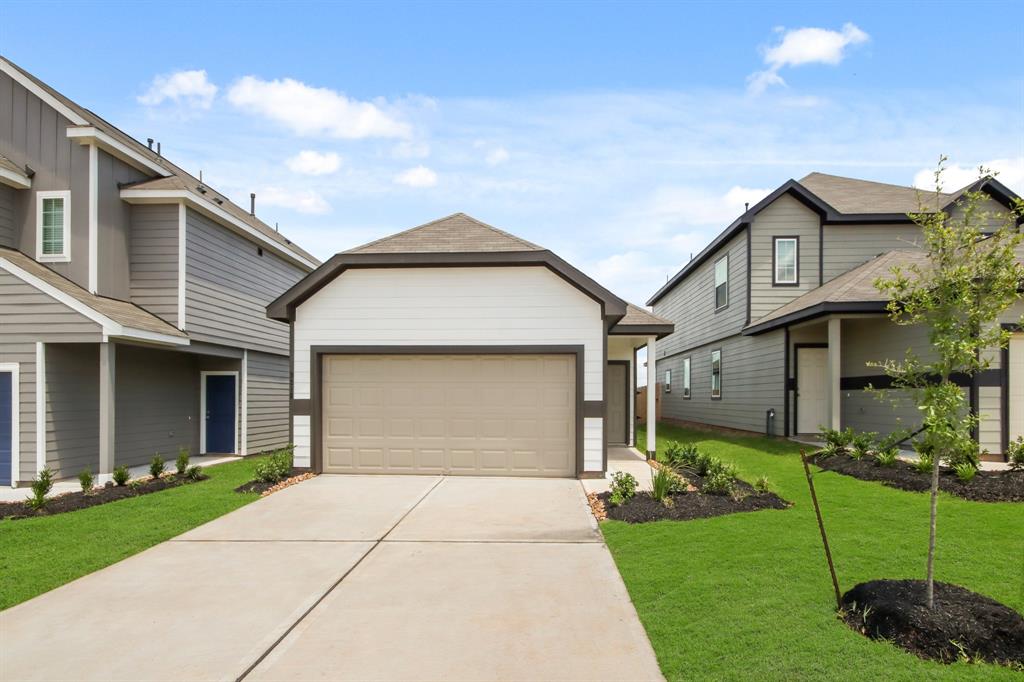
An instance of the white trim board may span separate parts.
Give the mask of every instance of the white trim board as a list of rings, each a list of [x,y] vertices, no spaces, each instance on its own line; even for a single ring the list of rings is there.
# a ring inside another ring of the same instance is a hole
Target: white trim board
[[[75,139],[81,144],[98,145],[106,152],[132,166],[144,172],[151,172],[166,178],[174,174],[171,171],[145,156],[127,145],[95,127],[87,124],[79,127],[68,127],[65,135],[70,139]]]
[[[236,452],[243,457],[247,455],[248,407],[248,349],[243,349],[243,356],[241,362],[240,384],[239,388],[240,396],[240,424],[239,445]]]
[[[36,214],[35,228],[36,234],[36,260],[42,263],[71,262],[71,231],[70,227],[71,207],[71,190],[47,190],[35,192]],[[58,255],[43,255],[43,221],[44,199],[63,199],[63,225],[62,229],[63,253]]]
[[[45,343],[37,341],[36,346],[35,381],[36,433],[36,470],[37,474],[46,467],[46,376]]]
[[[98,234],[99,230],[98,221],[98,150],[96,144],[89,144],[89,169],[88,228],[88,292],[95,294],[98,290]]]
[[[178,207],[178,232],[177,236],[178,244],[177,302],[177,327],[183,332],[186,328],[186,255],[187,251],[186,232],[186,222],[187,210],[184,202],[179,202]]]
[[[240,400],[240,382],[239,371],[233,370],[224,370],[208,371],[204,370],[200,372],[201,379],[200,384],[200,435],[199,454],[206,454],[206,381],[208,376],[235,376],[235,408],[234,421],[235,455],[239,452],[240,429],[239,424]]]
[[[30,92],[55,110],[74,124],[83,125],[89,123],[77,113],[31,79],[26,76],[5,59],[0,58],[0,71],[8,75],[16,82],[23,86]]]
[[[0,363],[0,373],[11,372],[11,420],[11,466],[10,487],[16,487],[20,476],[20,365],[16,363]]]
[[[5,167],[0,167],[0,183],[10,186],[16,189],[30,189],[32,185],[32,180],[28,175],[11,170]]]
[[[0,267],[21,280],[101,326],[105,342],[109,338],[134,339],[172,345],[189,345],[190,339],[127,327],[111,319],[82,302],[7,260],[0,256]]]

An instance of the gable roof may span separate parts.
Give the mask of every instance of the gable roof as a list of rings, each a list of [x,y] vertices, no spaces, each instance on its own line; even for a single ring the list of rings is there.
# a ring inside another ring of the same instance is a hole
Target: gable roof
[[[684,266],[649,298],[646,305],[653,305],[667,294],[693,270],[717,252],[724,243],[749,226],[758,213],[784,194],[789,194],[818,214],[823,224],[907,223],[912,221],[908,214],[917,212],[932,203],[940,210],[948,211],[957,200],[969,191],[985,191],[1008,207],[1018,195],[994,178],[985,177],[952,193],[934,193],[913,188],[842,177],[814,172],[799,181],[789,180],[745,212],[724,230],[703,250]]]
[[[613,335],[654,335],[660,338],[672,333],[674,329],[674,322],[658,316],[634,304],[627,302],[626,313],[608,332]]]
[[[460,212],[424,224],[396,234],[376,240],[349,250],[344,253],[442,253],[544,251],[542,247],[510,234]]]
[[[889,299],[874,286],[875,280],[889,274],[894,265],[905,269],[913,265],[925,267],[929,262],[926,252],[914,249],[888,251],[804,294],[764,316],[743,330],[744,335],[755,335],[800,321],[835,312],[885,312]]]
[[[222,209],[247,226],[262,240],[307,268],[312,269],[320,263],[317,259],[284,237],[279,232],[206,185],[207,195],[197,191],[201,184],[198,179],[93,112],[79,105],[6,58],[0,55],[0,70],[21,81],[27,81],[32,88],[75,125],[68,128],[69,133],[88,133],[90,128],[95,129],[129,150],[134,156],[143,160],[152,173],[162,176],[156,179],[135,184],[133,188],[151,191],[164,190],[172,184],[177,191],[188,192],[198,204],[205,204]],[[222,203],[215,203],[214,198],[220,199]]]
[[[605,317],[615,323],[627,314],[627,304],[591,278],[548,250],[484,223],[463,213],[457,213],[337,254],[297,283],[267,307],[267,316],[282,321],[294,321],[296,307],[347,270],[353,268],[414,267],[491,267],[532,265],[546,267],[570,284],[603,305]]]
[[[124,337],[178,344],[189,344],[188,335],[162,319],[132,303],[93,294],[17,250],[0,247],[0,268],[23,280],[75,309],[105,327],[105,332]]]

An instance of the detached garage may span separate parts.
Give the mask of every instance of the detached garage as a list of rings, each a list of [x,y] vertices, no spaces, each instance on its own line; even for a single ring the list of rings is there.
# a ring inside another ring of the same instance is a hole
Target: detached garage
[[[623,301],[549,251],[460,213],[333,256],[267,308],[270,317],[291,323],[292,381],[291,417],[297,464],[322,472],[354,474],[428,474],[573,477],[604,475],[608,444],[632,445],[633,433],[632,396],[636,350],[671,332],[673,325]],[[653,451],[653,424],[648,448]]]

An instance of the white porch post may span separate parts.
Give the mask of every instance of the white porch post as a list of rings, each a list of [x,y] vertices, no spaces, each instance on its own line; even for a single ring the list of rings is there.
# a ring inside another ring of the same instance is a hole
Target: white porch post
[[[647,421],[646,428],[646,454],[649,459],[654,459],[656,450],[656,393],[657,389],[656,358],[656,337],[652,336],[647,338],[647,368],[646,417]]]
[[[99,373],[99,469],[97,479],[97,483],[101,485],[111,480],[115,462],[115,385],[116,347],[114,343],[104,342],[99,344]]]
[[[830,428],[837,430],[841,428],[841,391],[840,387],[841,367],[841,318],[830,318],[828,323],[828,409]]]
[[[247,456],[248,424],[248,378],[247,374],[248,358],[248,350],[243,348],[243,356],[241,361],[240,382],[240,430],[238,450],[238,454],[242,456]]]
[[[46,350],[45,343],[36,341],[35,381],[36,435],[36,473],[41,472],[47,464],[46,403]]]

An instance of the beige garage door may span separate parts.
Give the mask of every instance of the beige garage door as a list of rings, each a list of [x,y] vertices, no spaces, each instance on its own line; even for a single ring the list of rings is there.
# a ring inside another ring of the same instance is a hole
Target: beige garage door
[[[393,473],[537,476],[571,476],[575,475],[575,356],[568,355],[330,355],[323,358],[323,470],[332,473]]]

